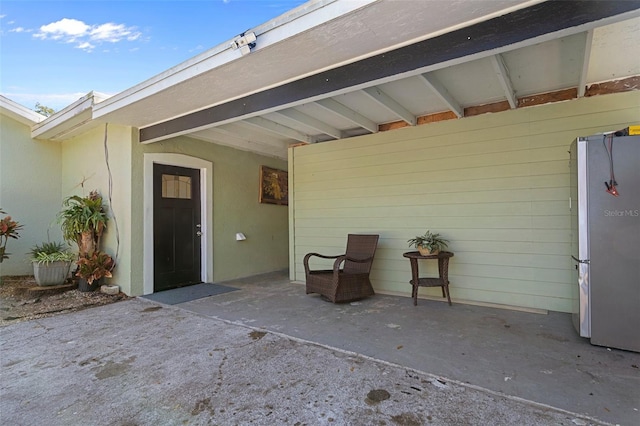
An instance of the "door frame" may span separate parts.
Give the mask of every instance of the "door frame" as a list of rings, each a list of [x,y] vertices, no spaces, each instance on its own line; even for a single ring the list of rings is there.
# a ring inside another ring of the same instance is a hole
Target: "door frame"
[[[213,163],[202,159],[182,154],[162,153],[144,153],[143,222],[143,294],[152,294],[154,290],[153,215],[154,211],[153,183],[153,164],[161,164],[196,169],[200,171],[200,188],[202,229],[203,237],[201,241],[201,281],[206,282],[213,282],[213,213],[212,209],[213,193]]]

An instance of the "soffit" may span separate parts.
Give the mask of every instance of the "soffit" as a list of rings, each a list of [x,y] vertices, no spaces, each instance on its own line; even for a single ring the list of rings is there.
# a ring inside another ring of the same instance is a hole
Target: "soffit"
[[[382,0],[353,2],[340,0],[332,2],[290,22],[263,30],[259,27],[256,31],[258,38],[252,52],[245,56],[228,48],[229,42],[221,44],[212,50],[165,73],[115,96],[96,108],[95,118],[130,125],[139,128],[258,92],[369,56],[434,36],[504,12],[513,8],[538,3],[540,0],[499,0],[473,1],[461,0],[414,2]],[[333,13],[331,8],[350,3],[363,5],[347,13],[326,20],[324,15]],[[138,99],[137,93],[150,93]],[[304,25],[296,22],[305,18]],[[181,80],[180,74],[190,76]]]
[[[379,0],[292,36],[255,49],[248,55],[210,69],[130,103],[135,89],[103,108],[99,103],[94,109],[94,118],[141,128],[141,141],[152,142],[180,134],[286,160],[288,145],[298,143],[315,143],[377,132],[381,125],[401,121],[415,125],[419,116],[440,113],[462,117],[466,108],[502,102],[517,108],[520,97],[571,89],[582,97],[590,84],[640,75],[640,62],[635,59],[640,39],[640,2],[496,2],[492,1],[406,2]],[[543,11],[555,8],[567,15],[567,26],[552,27],[553,16],[546,17]],[[430,58],[431,41],[454,40],[433,50],[441,59]],[[511,30],[504,33],[491,23],[502,19],[511,25]],[[469,43],[465,44],[465,30],[469,33]],[[535,16],[536,21],[526,21],[526,16]],[[627,9],[617,12],[621,4]]]

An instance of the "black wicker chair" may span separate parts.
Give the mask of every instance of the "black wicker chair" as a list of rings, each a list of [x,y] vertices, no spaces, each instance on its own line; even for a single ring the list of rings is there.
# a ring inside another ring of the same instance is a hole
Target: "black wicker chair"
[[[378,241],[380,235],[366,235],[348,234],[346,253],[342,255],[328,256],[315,253],[308,253],[304,258],[304,263],[306,279],[306,294],[317,293],[334,303],[347,302],[370,296],[375,294],[369,278],[371,268]],[[326,259],[335,259],[332,270],[311,270],[309,266],[309,259],[314,256]]]

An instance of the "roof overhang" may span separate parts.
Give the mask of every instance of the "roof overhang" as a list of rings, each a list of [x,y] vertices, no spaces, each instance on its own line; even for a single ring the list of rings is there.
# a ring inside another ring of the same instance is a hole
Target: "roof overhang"
[[[636,16],[640,2],[595,1],[567,0],[540,2],[473,2],[473,9],[467,1],[439,2],[429,3],[429,7],[399,7],[394,1],[379,1],[341,18],[366,23],[366,27],[383,27],[394,33],[402,31],[407,39],[402,42],[403,46],[322,71],[319,65],[317,73],[276,85],[171,119],[147,126],[141,125],[140,142],[152,142],[238,121],[359,90],[366,90],[385,83],[423,74],[543,42],[584,32],[599,26]],[[358,15],[369,12],[369,20],[364,20]],[[397,22],[390,18],[393,11],[388,7],[394,7]],[[203,97],[213,93],[202,87]],[[369,53],[376,50],[369,46],[365,49]],[[371,89],[370,96],[376,97],[375,89]],[[409,124],[416,125],[415,120],[411,119]],[[437,20],[425,18],[439,16]],[[328,49],[325,56],[331,56]],[[348,40],[348,44],[358,40]]]
[[[110,98],[91,93],[33,128],[34,137],[58,140],[69,139],[106,121],[140,129],[140,142],[148,143],[182,135],[286,160],[288,146],[293,143],[311,143],[344,138],[439,119],[450,119],[520,107],[608,92],[586,91],[600,81],[619,85],[614,90],[638,90],[640,66],[635,53],[640,42],[640,1],[468,0],[405,2],[390,0],[314,0]],[[247,41],[243,46],[242,35],[254,36]]]
[[[5,97],[0,95],[0,114],[5,115],[21,123],[30,127],[46,119],[46,117],[15,102]]]
[[[257,37],[254,48],[245,56],[231,47],[232,39],[114,97],[95,109],[95,119],[122,122],[140,128],[210,107],[223,104],[277,87],[384,52],[395,49],[516,10],[538,4],[542,0],[496,0],[474,1],[462,0],[415,2],[408,3],[384,0],[332,0],[309,2],[283,16],[251,30]]]
[[[108,98],[108,96],[97,92],[90,92],[70,105],[39,123],[32,127],[31,137],[35,139],[43,139],[57,141],[69,139],[85,132],[98,125],[93,119],[93,110],[94,106]]]

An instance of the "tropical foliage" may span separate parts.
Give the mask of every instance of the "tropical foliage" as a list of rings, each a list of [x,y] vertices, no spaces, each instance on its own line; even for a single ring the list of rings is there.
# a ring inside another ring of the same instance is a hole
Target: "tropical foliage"
[[[106,253],[99,251],[95,251],[90,257],[81,257],[77,263],[78,268],[75,276],[85,279],[90,286],[93,282],[103,277],[112,277],[112,271],[115,267],[115,262],[112,257]]]
[[[103,200],[97,191],[93,191],[87,196],[81,197],[76,195],[66,198],[63,202],[63,209],[58,215],[58,219],[62,229],[64,239],[68,242],[77,244],[79,251],[79,257],[89,257],[99,248],[101,236],[106,229],[108,220],[107,209],[103,204]]]
[[[423,235],[417,236],[413,238],[408,240],[409,246],[413,246],[416,248],[422,247],[428,249],[428,251],[434,253],[447,248],[449,241],[445,239],[438,233],[433,233],[428,230]]]
[[[20,237],[19,232],[24,226],[13,220],[9,214],[1,219],[0,219],[0,264],[5,259],[9,258],[9,253],[6,252],[6,246],[9,238],[16,239]],[[5,214],[7,213],[0,208],[0,214]]]
[[[46,264],[59,261],[66,262],[71,262],[76,260],[76,254],[69,251],[64,243],[58,242],[46,242],[34,246],[29,252],[32,261],[41,264]]]

